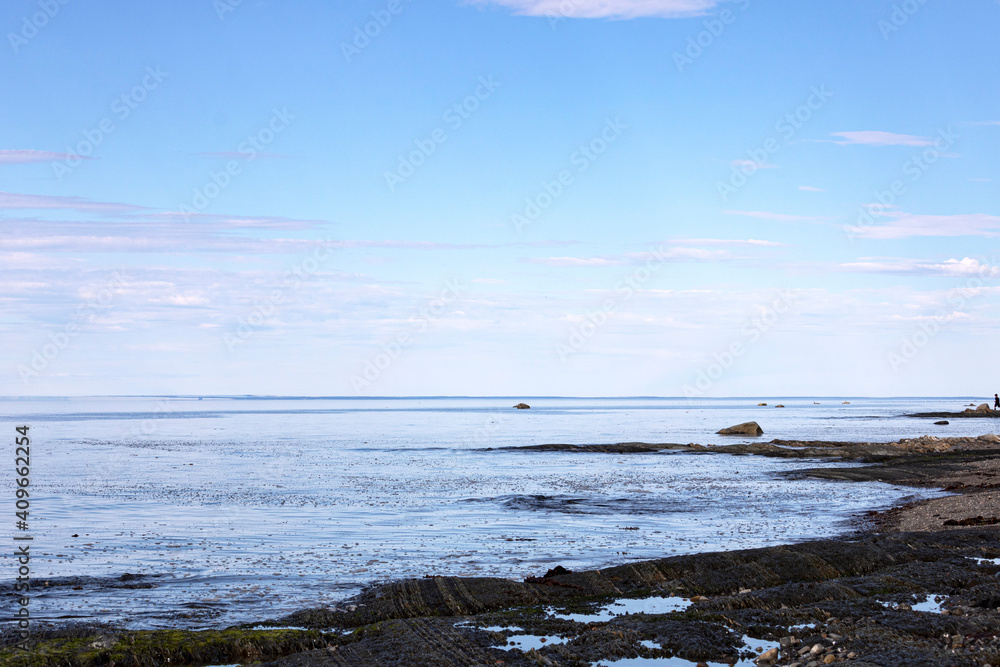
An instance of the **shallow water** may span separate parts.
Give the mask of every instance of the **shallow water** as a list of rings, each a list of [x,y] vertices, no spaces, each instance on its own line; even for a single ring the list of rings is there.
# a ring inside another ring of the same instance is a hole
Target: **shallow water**
[[[512,410],[515,399],[344,399],[124,398],[0,399],[6,427],[31,425],[33,572],[43,586],[32,603],[33,616],[49,618],[94,618],[139,627],[214,627],[278,617],[296,609],[339,602],[372,581],[437,574],[522,577],[541,574],[557,563],[571,569],[593,568],[681,553],[760,546],[837,534],[852,515],[920,493],[883,484],[781,479],[773,473],[818,464],[812,461],[672,453],[629,455],[505,450],[494,448],[555,442],[587,444],[629,441],[722,443],[751,440],[713,435],[719,428],[756,418],[768,439],[892,440],[925,434],[976,435],[990,431],[992,422],[956,420],[946,428],[899,416],[906,412],[957,409],[972,399],[832,399],[779,399],[787,408],[755,407],[762,399],[526,399],[532,410]],[[102,579],[126,573],[156,576],[115,584],[150,588],[115,588]],[[13,479],[5,476],[5,492],[13,494]]]

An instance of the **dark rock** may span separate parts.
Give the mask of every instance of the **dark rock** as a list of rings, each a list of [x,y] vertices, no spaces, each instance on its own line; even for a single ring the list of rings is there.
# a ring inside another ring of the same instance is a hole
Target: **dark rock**
[[[980,515],[975,517],[969,517],[964,519],[958,520],[951,519],[944,521],[944,525],[949,526],[972,526],[993,525],[1000,524],[1000,518],[996,517],[992,517],[986,518]]]
[[[717,431],[717,434],[724,435],[744,435],[759,436],[763,434],[762,428],[755,422],[751,421]]]
[[[547,578],[566,574],[570,574],[573,572],[561,566],[557,566],[554,568],[552,568],[545,573],[544,577]]]
[[[935,425],[947,425],[950,423],[946,420],[942,420],[934,422]]]
[[[514,406],[513,407],[517,409],[530,409],[529,405],[525,403],[519,403]]]
[[[958,418],[1000,418],[1000,411],[990,410],[973,410],[968,408],[961,412],[933,412],[908,414],[904,415],[908,417],[927,418],[947,418],[951,419]]]

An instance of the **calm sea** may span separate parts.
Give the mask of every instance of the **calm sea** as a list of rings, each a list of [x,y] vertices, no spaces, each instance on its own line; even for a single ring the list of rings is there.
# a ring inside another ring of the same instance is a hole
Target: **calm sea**
[[[31,610],[35,618],[105,620],[136,627],[218,627],[279,616],[304,607],[335,604],[375,581],[438,574],[525,578],[559,564],[574,570],[698,551],[753,547],[838,534],[853,515],[927,493],[888,485],[784,480],[774,473],[821,463],[741,456],[666,453],[627,455],[516,451],[495,448],[556,442],[582,444],[632,441],[694,443],[741,442],[713,434],[722,427],[756,419],[771,438],[883,441],[926,434],[981,435],[991,425],[963,419],[944,427],[902,416],[906,412],[959,409],[982,398],[784,398],[710,399],[616,398],[418,398],[103,397],[54,399],[0,399],[0,409],[12,460],[15,425],[30,425],[32,567],[36,585]],[[15,531],[13,472],[3,475],[11,533]],[[123,588],[115,581],[125,574],[142,574],[147,588]],[[9,601],[15,572],[10,566],[0,576]],[[520,400],[531,404],[531,410],[511,409]]]

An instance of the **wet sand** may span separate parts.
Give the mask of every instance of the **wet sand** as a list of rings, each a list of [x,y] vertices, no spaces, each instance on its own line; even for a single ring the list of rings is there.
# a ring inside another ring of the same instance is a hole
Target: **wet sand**
[[[860,517],[855,531],[836,540],[818,540],[783,546],[672,557],[583,572],[527,572],[523,581],[483,577],[427,577],[372,587],[341,607],[305,610],[263,623],[272,630],[245,626],[224,631],[121,632],[113,628],[68,627],[36,635],[41,642],[32,654],[19,655],[8,647],[0,653],[0,665],[78,664],[87,665],[219,664],[316,665],[517,665],[614,665],[617,660],[645,658],[676,665],[757,664],[809,667],[844,662],[860,667],[913,665],[1000,666],[1000,487],[1000,438],[920,438],[887,443],[784,442],[713,446],[632,444],[593,447],[594,455],[642,453],[644,447],[684,447],[692,451],[791,457],[821,457],[870,462],[869,466],[802,469],[785,474],[855,482],[874,481],[948,490],[954,494]],[[627,598],[649,604],[665,600],[682,600],[677,610],[611,615],[607,605]]]

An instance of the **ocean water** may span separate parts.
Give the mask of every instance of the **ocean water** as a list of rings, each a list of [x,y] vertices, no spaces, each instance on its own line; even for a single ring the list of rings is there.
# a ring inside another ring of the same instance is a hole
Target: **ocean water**
[[[762,546],[840,534],[854,515],[909,499],[938,493],[882,484],[783,479],[776,472],[831,463],[743,456],[664,453],[632,455],[541,452],[502,448],[545,443],[595,444],[631,441],[715,444],[751,440],[714,435],[722,427],[756,419],[769,439],[888,441],[925,434],[981,435],[993,424],[960,419],[945,427],[901,415],[910,412],[960,409],[975,398],[734,398],[730,399],[592,398],[406,398],[102,397],[57,399],[0,399],[0,413],[12,457],[16,425],[31,427],[32,614],[37,620],[105,620],[136,628],[208,628],[279,617],[297,609],[338,604],[372,582],[439,574],[525,578],[559,564],[570,569],[594,568],[683,553]],[[10,533],[15,531],[13,472],[2,476],[10,503]],[[15,572],[12,565],[0,574],[0,583],[9,601]],[[511,409],[523,399],[532,410]]]

